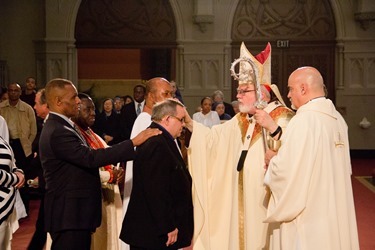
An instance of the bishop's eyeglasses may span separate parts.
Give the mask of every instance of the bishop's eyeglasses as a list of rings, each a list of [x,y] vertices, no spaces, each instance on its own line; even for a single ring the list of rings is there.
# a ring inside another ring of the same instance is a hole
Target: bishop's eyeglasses
[[[249,90],[237,89],[237,94],[244,95],[249,92],[252,92],[257,90]]]

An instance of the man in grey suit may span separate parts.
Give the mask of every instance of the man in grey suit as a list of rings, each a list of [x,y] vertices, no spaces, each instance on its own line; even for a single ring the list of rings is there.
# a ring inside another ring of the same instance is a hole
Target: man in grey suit
[[[74,123],[69,119],[77,115],[80,105],[77,90],[71,81],[59,78],[51,80],[46,86],[45,93],[50,113],[42,132],[40,139],[40,155],[46,183],[45,204],[45,228],[51,234],[52,242],[52,249],[90,249],[91,234],[101,223],[101,187],[98,168],[102,166],[132,159],[135,155],[134,146],[138,146],[150,137],[162,133],[157,129],[145,131],[132,140],[127,140],[109,148],[93,150],[86,143],[79,131],[74,128]]]

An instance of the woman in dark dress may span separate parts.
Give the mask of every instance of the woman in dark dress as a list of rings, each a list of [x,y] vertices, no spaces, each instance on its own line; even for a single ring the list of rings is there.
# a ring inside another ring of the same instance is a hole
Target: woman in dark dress
[[[122,141],[121,132],[120,121],[119,123],[120,117],[114,111],[114,104],[112,98],[106,98],[103,102],[103,110],[96,118],[93,129],[94,129],[94,132],[101,136],[108,145],[113,145],[121,141]]]

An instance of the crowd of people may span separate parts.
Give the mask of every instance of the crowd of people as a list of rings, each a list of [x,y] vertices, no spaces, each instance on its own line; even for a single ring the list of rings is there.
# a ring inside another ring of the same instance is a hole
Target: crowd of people
[[[148,80],[145,85],[135,85],[133,95],[119,96],[104,99],[100,113],[90,95],[79,92],[70,80],[58,78],[50,80],[44,88],[37,91],[35,78],[27,77],[23,91],[19,83],[9,83],[0,103],[0,183],[1,187],[0,212],[0,249],[10,249],[12,234],[18,225],[23,206],[27,217],[31,189],[36,185],[40,190],[41,204],[34,234],[27,249],[107,249],[112,250],[185,249],[359,249],[357,230],[350,177],[351,171],[347,125],[326,95],[323,79],[318,70],[309,66],[297,68],[290,76],[288,82],[288,97],[292,104],[291,108],[286,107],[276,86],[271,84],[270,73],[271,49],[269,45],[260,55],[254,56],[242,44],[240,52],[245,61],[241,62],[236,100],[226,103],[223,92],[217,89],[210,97],[203,97],[197,112],[190,117],[175,82],[159,77]],[[258,76],[251,67],[257,67]],[[259,106],[260,100],[267,105]]]

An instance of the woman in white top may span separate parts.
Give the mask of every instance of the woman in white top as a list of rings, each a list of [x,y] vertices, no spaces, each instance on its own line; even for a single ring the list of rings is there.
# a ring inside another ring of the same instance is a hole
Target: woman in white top
[[[193,120],[194,120],[206,126],[211,128],[214,125],[220,124],[220,119],[216,111],[211,111],[211,109],[213,102],[211,98],[209,97],[204,97],[201,101],[201,111],[193,114]]]

